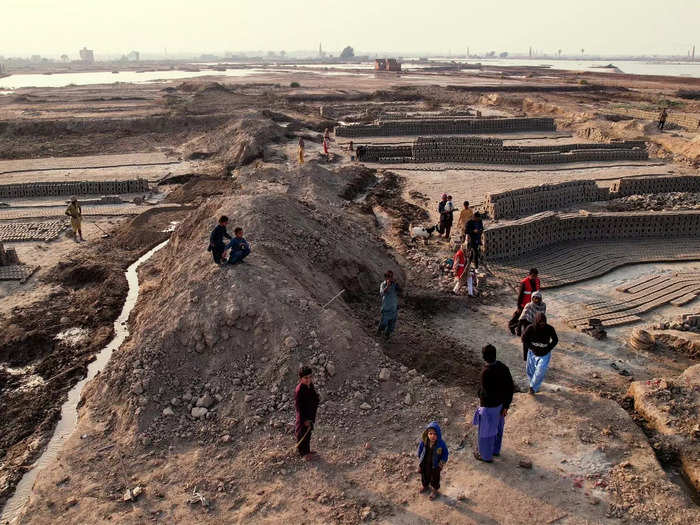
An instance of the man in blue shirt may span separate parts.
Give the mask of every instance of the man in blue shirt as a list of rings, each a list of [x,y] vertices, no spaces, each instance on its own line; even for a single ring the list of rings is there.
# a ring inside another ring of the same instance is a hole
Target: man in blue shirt
[[[250,254],[250,248],[248,243],[243,237],[243,229],[237,226],[234,230],[234,237],[226,247],[226,250],[231,250],[229,255],[228,264],[233,264],[242,263],[245,257]]]
[[[380,295],[382,300],[381,307],[381,319],[377,331],[378,335],[383,333],[385,339],[389,339],[394,330],[398,315],[398,295],[401,291],[398,283],[394,280],[393,271],[387,271],[385,275],[385,279],[380,286]]]

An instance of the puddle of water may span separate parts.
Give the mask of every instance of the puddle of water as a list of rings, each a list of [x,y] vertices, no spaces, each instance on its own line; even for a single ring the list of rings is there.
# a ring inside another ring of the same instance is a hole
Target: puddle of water
[[[73,432],[77,424],[77,407],[84,385],[106,366],[114,350],[119,348],[129,334],[127,322],[130,314],[137,301],[139,290],[137,270],[140,265],[149,259],[170,241],[166,240],[149,251],[130,266],[125,273],[128,283],[128,292],[121,313],[114,323],[115,337],[97,355],[95,361],[89,364],[87,376],[78,383],[70,390],[67,400],[61,408],[61,417],[45,450],[35,463],[30,471],[26,472],[16,487],[14,495],[7,502],[0,517],[0,524],[16,524],[20,513],[30,497],[34,483],[38,474],[42,470],[56,458],[66,440]]]

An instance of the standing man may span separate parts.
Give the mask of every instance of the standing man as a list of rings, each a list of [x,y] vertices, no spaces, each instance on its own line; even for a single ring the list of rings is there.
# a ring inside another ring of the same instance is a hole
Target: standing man
[[[444,213],[446,204],[447,204],[448,196],[446,193],[443,193],[440,201],[438,205],[439,220],[438,229],[439,235],[442,236],[445,231],[445,224],[446,218]]]
[[[229,264],[233,264],[242,263],[245,258],[250,254],[250,248],[248,243],[243,237],[243,229],[237,226],[234,230],[234,237],[225,248],[225,251],[231,249],[228,261]]]
[[[539,390],[547,371],[551,357],[551,350],[558,344],[558,337],[555,330],[552,326],[547,324],[546,314],[538,313],[535,317],[535,323],[527,327],[522,337],[523,347],[523,355],[524,359],[527,363],[526,368],[526,372],[529,379],[529,393],[534,395]]]
[[[74,238],[76,242],[84,241],[81,228],[82,222],[82,215],[81,206],[78,204],[77,197],[73,196],[70,199],[70,204],[64,213],[70,217],[71,227],[74,234]]]
[[[208,251],[212,252],[213,257],[215,264],[221,264],[223,255],[226,248],[224,242],[224,238],[231,240],[231,236],[227,232],[227,225],[229,220],[227,216],[224,215],[220,217],[218,225],[213,230],[210,235],[210,241]]]
[[[468,221],[472,219],[473,215],[473,210],[469,206],[469,202],[464,200],[463,206],[464,206],[459,216],[458,221],[457,229],[460,234],[462,239],[466,239],[466,233],[467,235],[466,226]]]
[[[667,109],[663,108],[659,116],[657,127],[658,129],[662,131],[664,127],[668,114]]]
[[[540,281],[538,277],[538,272],[537,268],[531,268],[527,277],[521,280],[517,301],[516,310],[508,324],[511,334],[515,335],[519,320],[525,305],[529,303],[534,292],[540,290]]]
[[[304,149],[305,145],[303,137],[300,136],[298,142],[298,151],[299,163],[300,165],[304,164]]]
[[[397,282],[395,282],[393,272],[390,270],[385,273],[385,279],[380,286],[380,295],[382,300],[381,305],[381,319],[377,331],[377,335],[383,334],[386,340],[389,339],[394,330],[398,315],[398,295],[401,290]]]
[[[480,248],[482,241],[482,236],[484,229],[483,222],[478,211],[473,215],[473,218],[466,223],[466,241],[468,245],[470,254],[470,261],[473,261],[475,269],[479,269],[479,260]]]
[[[295,426],[295,437],[297,441],[297,449],[301,457],[309,461],[314,453],[310,449],[311,436],[316,417],[320,399],[314,387],[312,379],[312,370],[307,366],[302,366],[299,370],[299,381],[296,387],[294,396],[296,417]]]
[[[478,426],[478,449],[474,451],[474,457],[478,460],[486,462],[492,462],[494,456],[500,455],[505,419],[513,397],[514,383],[509,368],[504,364],[496,360],[497,351],[495,347],[489,344],[483,347],[482,356],[486,364],[482,371],[479,392],[479,406],[476,411],[473,420],[473,425]]]

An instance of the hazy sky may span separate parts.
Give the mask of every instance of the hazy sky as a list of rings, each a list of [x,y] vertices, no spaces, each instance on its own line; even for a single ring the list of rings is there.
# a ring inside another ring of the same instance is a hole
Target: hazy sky
[[[6,0],[0,0],[0,55],[11,56],[67,54],[77,59],[77,50],[85,45],[95,50],[96,56],[125,53],[133,49],[148,53],[207,52],[262,50],[288,51],[316,49],[321,41],[325,50],[336,53],[346,45],[352,45],[357,52],[392,51],[408,55],[423,52],[463,54],[468,46],[472,53],[491,51],[527,52],[530,45],[543,52],[552,53],[561,48],[565,54],[578,54],[583,47],[587,54],[685,54],[693,42],[699,46],[695,56],[700,55],[700,0],[360,0]]]

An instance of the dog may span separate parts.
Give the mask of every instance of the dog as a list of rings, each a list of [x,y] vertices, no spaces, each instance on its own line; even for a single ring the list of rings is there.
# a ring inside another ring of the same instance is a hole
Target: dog
[[[419,226],[411,227],[410,230],[411,240],[415,241],[419,238],[427,239],[431,239],[433,232],[439,227],[436,225],[427,228],[423,226]]]

